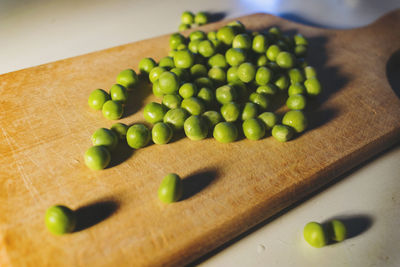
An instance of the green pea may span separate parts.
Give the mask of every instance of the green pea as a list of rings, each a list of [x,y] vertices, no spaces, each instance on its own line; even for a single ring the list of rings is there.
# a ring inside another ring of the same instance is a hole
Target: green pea
[[[247,139],[252,140],[258,140],[265,136],[265,126],[264,124],[260,119],[256,118],[249,118],[244,121],[242,125],[244,135],[245,135]]]
[[[238,67],[237,74],[240,80],[246,83],[248,83],[254,80],[256,74],[256,70],[255,66],[252,63],[246,62],[244,63],[243,63]]]
[[[257,53],[265,53],[267,49],[268,45],[268,42],[265,36],[261,34],[257,34],[253,39],[252,46],[253,51]]]
[[[186,43],[186,39],[182,34],[178,33],[175,33],[170,36],[169,43],[171,49],[176,49],[180,44],[185,43]]]
[[[317,78],[315,77],[314,77],[307,79],[304,83],[304,84],[306,88],[307,94],[311,96],[316,96],[320,94],[322,90],[321,85]]]
[[[294,37],[294,41],[296,45],[303,45],[307,46],[308,45],[308,41],[307,40],[304,36],[300,34],[296,34]]]
[[[135,149],[137,149],[145,147],[149,142],[151,138],[150,130],[143,124],[137,123],[139,124],[135,124],[130,127],[129,128],[126,135],[126,139],[129,146]]]
[[[188,11],[184,11],[181,16],[181,22],[185,24],[189,24],[189,25],[194,23],[194,14],[192,12]]]
[[[128,128],[129,127],[125,124],[121,123],[116,123],[112,125],[110,129],[116,134],[118,138],[122,140],[125,139]]]
[[[247,57],[245,51],[241,49],[237,48],[230,48],[226,51],[225,56],[226,60],[229,65],[234,66],[238,66],[246,61]]]
[[[257,66],[266,66],[268,62],[268,59],[266,55],[265,54],[261,54],[257,56],[256,63]]]
[[[252,41],[249,35],[245,34],[239,34],[235,36],[232,42],[232,46],[233,48],[237,48],[247,50],[251,49],[252,45]]]
[[[270,45],[267,50],[266,53],[266,57],[267,55],[268,60],[275,62],[278,55],[281,51],[282,50],[278,47],[280,46],[274,45]]]
[[[152,129],[152,139],[155,144],[166,144],[172,139],[173,135],[173,129],[167,124],[163,122],[159,122],[155,124]]]
[[[264,94],[273,96],[274,95],[277,93],[278,89],[274,84],[268,83],[266,85],[262,85],[258,87],[257,86],[256,92],[260,94]]]
[[[206,13],[204,12],[198,12],[195,16],[194,20],[197,25],[203,25],[208,23],[208,17]]]
[[[202,40],[193,40],[195,41],[190,41],[188,45],[188,48],[190,52],[194,53],[198,53],[198,46]]]
[[[303,233],[304,238],[311,246],[319,248],[325,246],[327,243],[327,239],[323,228],[322,225],[316,222],[310,222],[309,224],[308,222],[304,228]]]
[[[275,113],[271,112],[264,112],[257,117],[262,120],[264,122],[266,130],[270,130],[271,129],[276,125],[278,121],[278,117]]]
[[[226,75],[227,82],[232,83],[239,82],[240,80],[240,79],[237,74],[238,67],[237,66],[233,66],[229,68]]]
[[[293,67],[295,63],[295,57],[291,53],[284,51],[282,52],[281,52],[277,55],[276,60],[277,64],[282,68],[286,69],[293,68]]]
[[[290,109],[295,110],[303,110],[306,106],[306,99],[303,95],[299,94],[294,94],[289,96],[286,102],[286,106]]]
[[[168,94],[163,96],[162,104],[168,108],[169,109],[173,109],[179,107],[181,103],[182,99],[182,97],[176,94]]]
[[[119,84],[114,84],[110,89],[110,95],[112,100],[121,102],[122,104],[126,103],[128,96],[128,95],[127,91],[125,87]]]
[[[303,83],[305,79],[304,75],[303,75],[302,71],[296,68],[291,68],[293,69],[288,70],[288,74],[291,82],[292,84],[297,83]]]
[[[226,75],[225,70],[219,67],[211,67],[208,72],[208,76],[215,84],[220,85],[224,84],[226,81]]]
[[[193,97],[191,96],[196,96],[198,92],[198,89],[196,85],[192,83],[183,83],[179,89],[179,93],[181,97],[185,99],[188,98]]]
[[[170,109],[165,115],[163,119],[163,122],[168,124],[172,127],[174,131],[178,131],[182,129],[183,129],[184,123],[187,118],[188,118],[189,114],[185,109],[181,108],[173,108],[175,109]]]
[[[198,40],[205,40],[207,39],[207,35],[202,31],[198,30],[196,31],[192,31],[194,32],[190,33],[189,37],[191,41]]]
[[[90,169],[95,170],[100,170],[106,168],[110,162],[111,158],[111,156],[109,150],[104,146],[93,146],[87,150],[84,155],[84,161],[85,163]]]
[[[139,69],[142,74],[144,74],[149,75],[150,71],[155,67],[157,66],[156,62],[151,58],[143,58],[139,63]]]
[[[159,62],[159,66],[164,68],[168,70],[169,69],[171,69],[175,67],[173,58],[168,56],[161,58]]]
[[[191,115],[199,115],[205,111],[205,107],[203,101],[196,97],[191,97],[189,98],[183,99],[181,103],[181,107],[188,111]]]
[[[178,31],[181,31],[179,32],[187,30],[191,28],[191,25],[187,24],[181,23],[178,28]]]
[[[104,128],[100,128],[95,131],[91,137],[92,144],[95,146],[104,146],[108,148],[111,151],[117,146],[118,142],[118,136],[111,130]]]
[[[199,88],[206,87],[211,89],[215,88],[214,85],[213,81],[210,78],[206,77],[202,77],[195,79],[194,84],[195,82],[195,85]]]
[[[282,120],[282,124],[292,127],[297,133],[303,132],[307,127],[308,121],[307,123],[307,119],[302,111],[298,110],[290,110],[292,111],[288,111],[283,117]]]
[[[283,91],[284,90],[288,89],[290,82],[289,84],[289,79],[287,75],[283,74],[279,74],[276,78],[274,85],[276,85],[279,89]]]
[[[327,233],[329,238],[334,241],[339,242],[340,242],[346,239],[347,231],[346,226],[339,220],[333,220],[327,223]]]
[[[157,80],[153,83],[152,90],[153,94],[158,97],[162,97],[164,94],[161,89],[159,85],[159,81]]]
[[[255,104],[251,102],[246,102],[243,108],[241,118],[244,121],[251,118],[257,117],[258,113],[258,106]]]
[[[197,95],[197,98],[201,99],[204,103],[207,108],[210,108],[214,106],[215,104],[215,96],[214,91],[206,87],[204,87],[200,89]]]
[[[229,26],[225,26],[221,28],[217,31],[217,38],[223,42],[224,44],[229,46],[232,45],[233,40],[235,36],[235,32],[233,28],[234,27]]]
[[[217,101],[221,104],[225,104],[236,100],[238,96],[237,92],[234,87],[233,87],[229,85],[225,85],[216,89],[216,97]]]
[[[226,61],[225,56],[219,53],[218,53],[209,58],[208,63],[209,66],[214,67],[226,68],[228,67],[228,63]]]
[[[230,103],[223,104],[221,107],[220,112],[223,118],[228,122],[232,122],[237,121],[240,115],[240,107],[237,103],[233,102],[228,102]]]
[[[268,31],[270,35],[271,34],[273,36],[275,36],[275,38],[280,38],[282,36],[282,32],[281,31],[278,27],[274,26],[275,27],[271,27]]]
[[[185,120],[184,125],[184,130],[187,137],[192,140],[200,140],[206,138],[208,133],[208,124],[206,119],[202,116],[196,115],[192,115]]]
[[[188,50],[180,50],[182,51],[177,51],[174,55],[174,63],[176,67],[186,69],[191,67],[194,63],[194,57],[192,53]]]
[[[310,79],[318,76],[317,75],[315,68],[311,66],[306,66],[304,69],[305,74],[306,78],[306,79]]]
[[[270,102],[267,96],[268,95],[258,93],[254,92],[256,93],[251,93],[249,97],[250,102],[257,104],[260,108],[262,110],[264,110],[268,108]]]
[[[215,40],[219,39],[217,37],[217,32],[215,31],[209,31],[207,34],[207,38],[210,40]]]
[[[162,121],[165,114],[167,110],[166,111],[166,107],[158,103],[154,102],[150,102],[144,107],[143,114],[145,120],[153,124],[157,123]]]
[[[298,57],[305,57],[307,54],[308,50],[307,46],[301,45],[296,45],[294,49],[294,54]]]
[[[177,68],[173,68],[169,71],[171,72],[175,74],[176,74],[176,77],[177,75],[179,81],[181,82],[185,82],[189,80],[190,79],[189,75],[189,71],[188,73],[187,69]]]
[[[265,67],[259,67],[257,71],[255,76],[255,80],[258,85],[266,85],[272,79],[273,73],[269,68]]]
[[[95,110],[101,110],[105,102],[108,102],[106,101],[110,100],[110,95],[102,89],[96,89],[91,92],[89,96],[88,103],[91,108]]]
[[[238,130],[234,123],[230,122],[219,122],[219,123],[215,125],[213,132],[213,137],[219,142],[223,143],[227,143],[234,142],[238,137]]]
[[[74,211],[65,206],[61,205],[55,205],[47,209],[45,215],[45,223],[48,230],[52,233],[56,235],[60,235],[73,232],[75,228],[76,224],[76,215]]]
[[[206,66],[201,64],[195,64],[190,68],[190,72],[192,79],[195,79],[201,77],[206,77],[208,75],[208,71]]]
[[[246,32],[245,26],[239,21],[237,20],[235,21],[233,21],[227,24],[228,27],[232,27],[232,30],[233,28],[235,34],[243,33]]]
[[[299,83],[293,83],[295,84],[291,84],[288,90],[288,94],[289,96],[299,94],[304,94],[306,93],[306,89],[303,84]]]
[[[149,76],[149,80],[153,83],[158,80],[161,74],[167,71],[165,68],[157,66],[158,67],[155,67],[150,71]]]
[[[161,74],[158,80],[160,89],[164,94],[172,94],[176,93],[179,89],[179,80],[176,74],[168,71],[166,71]]]
[[[205,112],[201,115],[205,118],[209,124],[209,128],[214,128],[214,126],[218,124],[218,123],[223,121],[222,115],[218,112],[213,110],[210,110]]]
[[[176,202],[180,200],[183,194],[183,184],[181,179],[178,175],[174,173],[170,173],[164,177],[158,189],[158,197],[162,202],[167,203],[171,203]]]
[[[104,117],[107,119],[112,120],[116,120],[121,118],[123,113],[123,107],[121,103],[117,101],[109,100],[106,102],[105,102],[102,108],[102,112]]]
[[[285,125],[275,124],[277,125],[273,126],[271,134],[277,140],[281,142],[285,142],[288,141],[292,138],[293,134],[293,129]]]
[[[122,85],[129,90],[133,88],[134,86],[138,84],[139,80],[137,75],[135,71],[131,69],[127,69],[122,71],[118,74],[116,81],[116,83]]]
[[[202,40],[198,45],[198,53],[207,58],[208,58],[214,55],[216,51],[216,50],[213,44],[210,40]]]

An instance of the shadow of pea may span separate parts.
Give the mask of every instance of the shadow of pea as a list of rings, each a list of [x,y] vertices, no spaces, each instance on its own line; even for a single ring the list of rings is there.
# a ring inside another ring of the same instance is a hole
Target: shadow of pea
[[[75,211],[77,222],[75,232],[81,231],[93,226],[103,221],[112,215],[119,207],[119,203],[113,200],[104,200],[106,201],[101,201],[89,204],[79,208]]]
[[[213,169],[194,173],[190,175],[182,180],[183,186],[183,195],[181,201],[185,200],[195,195],[201,191],[213,182],[217,177],[217,171]]]
[[[397,50],[396,52],[392,54],[387,63],[386,68],[386,73],[388,81],[393,90],[400,99],[400,50]]]

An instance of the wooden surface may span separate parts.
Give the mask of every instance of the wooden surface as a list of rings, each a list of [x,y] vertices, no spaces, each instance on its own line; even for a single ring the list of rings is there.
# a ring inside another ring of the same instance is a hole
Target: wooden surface
[[[0,165],[0,266],[136,266],[181,265],[189,262],[224,243],[310,193],[356,165],[396,142],[400,136],[400,102],[387,80],[387,62],[400,46],[400,34],[395,25],[400,25],[400,10],[389,14],[368,27],[351,30],[325,30],[293,23],[267,14],[256,14],[239,18],[250,30],[262,30],[275,24],[290,32],[300,32],[309,38],[311,54],[308,61],[317,68],[325,92],[309,106],[310,129],[292,141],[282,144],[270,137],[257,141],[241,140],[231,144],[221,144],[210,138],[202,141],[191,141],[186,138],[180,138],[167,145],[153,145],[134,151],[120,146],[119,156],[113,156],[112,166],[102,171],[91,171],[83,164],[83,154],[90,145],[90,136],[98,127],[110,127],[114,122],[106,121],[99,112],[91,111],[87,105],[87,97],[92,90],[98,88],[109,89],[120,70],[127,68],[136,68],[140,59],[149,56],[159,59],[167,54],[168,35],[2,75],[0,79]],[[54,236],[47,231],[43,222],[45,209],[54,204],[64,204],[78,211],[80,223],[76,233],[63,236]],[[177,171],[184,178],[186,191],[184,200],[170,205],[160,203],[155,193],[164,174]],[[143,83],[131,95],[131,101],[122,122],[129,124],[143,121],[142,110],[145,103],[154,100],[149,85]],[[206,31],[220,27],[227,22],[221,22],[201,27]]]

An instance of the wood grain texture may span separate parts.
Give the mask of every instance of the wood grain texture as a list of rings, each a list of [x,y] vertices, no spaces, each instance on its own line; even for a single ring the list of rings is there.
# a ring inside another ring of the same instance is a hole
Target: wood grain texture
[[[257,141],[241,140],[231,144],[221,144],[210,138],[202,141],[191,141],[186,138],[178,139],[167,145],[153,145],[134,151],[122,147],[118,156],[113,156],[112,166],[102,171],[91,171],[83,164],[83,154],[90,145],[90,136],[98,127],[110,127],[114,122],[106,121],[99,112],[90,111],[87,104],[87,96],[95,88],[110,88],[120,70],[127,68],[136,68],[140,59],[149,56],[159,59],[167,54],[168,35],[163,36],[6,74],[0,76],[0,167],[0,266],[175,266],[185,264],[219,246],[310,193],[356,165],[393,144],[400,136],[400,102],[388,83],[386,71],[387,60],[400,48],[400,33],[394,25],[400,25],[400,11],[396,10],[367,27],[350,30],[328,30],[305,26],[266,14],[256,14],[239,18],[250,30],[260,30],[276,25],[289,32],[300,32],[310,38],[310,63],[316,67],[325,92],[309,106],[310,129],[292,141],[282,144],[270,137]],[[75,233],[63,236],[53,236],[46,229],[43,221],[45,210],[53,204],[64,204],[79,211],[80,216],[87,219]],[[165,173],[177,172],[184,178],[187,192],[183,201],[169,205],[159,203],[156,193],[159,184]],[[126,116],[120,121],[126,123],[143,122],[142,111],[144,104],[155,99],[148,84],[142,83],[132,94]],[[201,27],[206,31],[223,26],[225,21]]]

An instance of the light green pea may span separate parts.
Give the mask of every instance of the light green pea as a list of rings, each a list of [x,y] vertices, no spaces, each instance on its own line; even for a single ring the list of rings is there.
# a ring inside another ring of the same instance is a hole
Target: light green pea
[[[255,80],[258,85],[266,85],[272,79],[273,73],[269,68],[265,67],[259,67],[257,71],[255,76]]]
[[[189,37],[191,41],[198,40],[205,40],[207,39],[207,35],[202,31],[198,30],[196,31],[192,31],[194,32],[190,33]]]
[[[232,46],[233,48],[237,48],[247,50],[251,49],[252,45],[252,41],[249,35],[242,33],[244,34],[239,34],[235,36],[232,42]]]
[[[295,110],[303,110],[306,106],[306,99],[303,95],[299,94],[294,94],[289,96],[286,102],[286,106],[290,109]]]
[[[303,84],[299,83],[293,83],[295,84],[291,84],[288,90],[288,94],[289,96],[299,94],[306,94],[306,89]]]
[[[264,112],[257,117],[262,120],[264,122],[266,130],[270,130],[271,129],[276,125],[278,121],[278,117],[275,113],[271,112]]]
[[[253,51],[257,53],[265,53],[267,49],[268,45],[268,42],[265,36],[261,34],[257,34],[253,39],[252,46]]]
[[[161,67],[162,67],[168,70],[173,68],[175,67],[174,62],[172,57],[168,56],[161,58],[158,65]]]
[[[184,43],[182,44],[186,43],[186,39],[182,34],[178,33],[175,33],[171,35],[169,41],[170,49],[174,50],[175,49],[181,44]]]
[[[305,227],[304,226],[303,235],[305,240],[312,246],[318,248],[325,246],[327,244],[327,240],[326,235],[322,226],[322,225],[316,222],[309,222],[311,223],[307,223]]]
[[[187,137],[192,140],[200,140],[206,138],[208,133],[208,124],[206,119],[202,116],[196,115],[192,115],[185,120],[184,125],[184,130]]]
[[[172,72],[166,71],[161,74],[158,80],[160,89],[164,94],[173,94],[178,92],[179,88],[179,80],[176,74]]]
[[[307,46],[308,45],[308,41],[307,40],[304,36],[300,34],[296,34],[294,37],[294,41],[296,45],[303,45]]]
[[[155,144],[160,144],[158,145],[165,144],[166,144],[172,139],[173,135],[173,131],[171,127],[167,124],[163,122],[159,122],[155,124],[152,129],[152,139]]]
[[[210,110],[205,112],[201,115],[208,121],[209,125],[209,128],[214,128],[214,126],[218,124],[218,123],[223,121],[222,115],[218,112],[213,110]]]
[[[233,21],[227,24],[228,27],[232,27],[234,31],[235,34],[243,33],[246,32],[246,29],[242,22],[238,21],[240,20],[236,20],[234,21]]]
[[[157,66],[156,62],[151,58],[143,58],[139,63],[139,69],[141,73],[142,74],[149,75],[150,71],[155,67]]]
[[[259,66],[267,66],[268,60],[268,59],[265,54],[261,54],[257,56],[256,61],[256,65]]]
[[[187,30],[191,28],[191,25],[182,23],[178,26],[178,30],[179,32]]]
[[[174,53],[174,63],[176,67],[185,69],[189,68],[194,65],[194,57],[192,53],[188,50],[182,50]]]
[[[319,81],[316,77],[314,77],[307,79],[304,83],[304,84],[306,88],[307,94],[310,96],[316,96],[320,94],[322,90],[321,85]]]
[[[196,85],[192,83],[183,83],[179,89],[179,93],[181,97],[185,99],[188,98],[193,97],[191,96],[196,96],[198,92],[198,89]]]
[[[208,63],[209,66],[214,67],[227,68],[228,66],[228,62],[227,64],[225,56],[219,53],[218,53],[209,58]]]
[[[247,62],[240,64],[239,68],[238,66],[237,74],[239,78],[242,82],[248,83],[254,80],[256,74],[256,70],[255,66],[251,63]]]
[[[108,148],[111,151],[117,146],[118,142],[118,136],[111,130],[104,128],[100,128],[95,131],[91,137],[92,144],[95,146],[104,146]]]
[[[273,96],[274,95],[277,93],[278,89],[274,84],[268,83],[266,85],[262,85],[258,87],[257,86],[256,92],[260,94],[264,94]]]
[[[278,47],[280,46],[274,45],[270,45],[267,50],[266,53],[266,57],[267,55],[268,60],[275,62],[278,55],[281,51],[282,50]]]
[[[202,77],[195,79],[194,84],[195,82],[195,85],[199,88],[206,87],[211,89],[215,88],[214,85],[213,81],[210,78],[206,77]]]
[[[95,170],[100,170],[106,168],[110,162],[111,158],[110,152],[109,151],[106,147],[102,146],[93,146],[87,150],[84,155],[84,161],[87,167],[88,166],[90,169]]]
[[[208,72],[208,76],[214,83],[218,85],[222,85],[222,84],[226,83],[226,73],[223,68],[217,67],[211,67]]]
[[[189,73],[187,69],[177,68],[172,68],[170,71],[170,72],[175,73],[178,78],[179,81],[181,82],[185,82],[189,80],[190,78],[190,77]]]
[[[306,66],[305,68],[304,66],[304,70],[306,78],[306,79],[310,79],[318,76],[317,75],[315,68],[311,66]]]
[[[241,49],[237,48],[230,48],[226,51],[225,56],[226,60],[229,65],[234,66],[238,66],[246,61],[247,57],[245,51]]]
[[[199,115],[201,114],[205,111],[205,107],[203,101],[196,97],[191,97],[189,98],[183,99],[181,103],[181,107],[185,109],[187,111],[192,115]]]
[[[294,49],[294,54],[298,57],[305,57],[307,54],[308,50],[307,46],[301,45],[296,45]]]
[[[153,83],[152,90],[153,94],[158,97],[162,97],[164,94],[161,89],[159,85],[159,81],[157,80]]]
[[[226,75],[227,81],[228,83],[232,83],[239,82],[240,80],[240,79],[237,74],[238,67],[237,66],[233,66],[229,68]]]
[[[88,103],[91,108],[95,110],[101,110],[105,102],[108,102],[106,101],[110,100],[110,96],[107,92],[102,89],[96,89],[91,92],[89,96]]]
[[[288,76],[284,74],[279,74],[276,78],[276,79],[274,83],[279,89],[283,91],[284,90],[288,89],[288,88],[290,84]]]
[[[252,140],[258,140],[265,136],[265,126],[263,122],[260,119],[256,118],[251,118],[246,120],[245,120],[242,125],[244,135],[245,135],[247,139]]]
[[[123,107],[121,103],[117,101],[109,100],[106,102],[105,102],[102,108],[102,113],[105,118],[111,120],[117,120],[121,118],[123,113]]]
[[[166,107],[158,103],[154,102],[150,102],[144,107],[143,114],[145,120],[153,124],[157,123],[162,121],[165,114],[167,110],[166,111]]]
[[[241,116],[241,119],[244,121],[251,118],[257,117],[258,113],[258,106],[255,104],[251,102],[246,102],[243,108]]]
[[[293,110],[286,112],[282,119],[282,124],[292,127],[297,133],[303,132],[307,127],[308,121],[307,123],[307,119],[305,115],[302,111],[298,110]]]
[[[189,117],[189,114],[185,109],[181,108],[176,108],[169,110],[165,115],[163,119],[164,123],[166,123],[170,125],[173,129],[174,131],[178,131],[182,129],[183,129],[184,124],[185,120]]]
[[[209,88],[205,87],[204,87],[200,89],[197,95],[197,98],[201,99],[204,103],[207,108],[211,108],[212,107],[216,104],[214,91]]]
[[[240,107],[237,103],[233,102],[228,102],[230,103],[223,104],[221,107],[220,112],[225,121],[232,122],[237,121],[240,115]]]
[[[334,241],[339,242],[340,242],[346,239],[347,234],[347,230],[345,225],[344,224],[344,223],[339,220],[333,220],[327,223],[327,233],[329,238]]]
[[[151,138],[151,134],[149,129],[143,124],[137,123],[139,124],[135,124],[130,127],[129,128],[126,135],[126,139],[129,146],[135,149],[137,149],[145,147],[149,142]]]
[[[207,58],[208,58],[214,55],[216,51],[216,50],[213,43],[209,40],[202,40],[198,45],[198,53]]]
[[[291,68],[293,69],[288,70],[288,73],[290,81],[292,84],[297,83],[303,83],[305,79],[305,78],[301,70],[296,68]]]
[[[126,138],[126,134],[129,127],[125,124],[121,123],[116,123],[112,125],[110,129],[118,136],[118,138],[122,140]]]
[[[219,123],[215,125],[213,132],[213,136],[218,142],[225,143],[230,143],[235,141],[238,137],[238,130],[234,123],[230,122],[219,122]]]
[[[131,69],[127,69],[122,71],[118,74],[116,81],[116,83],[124,86],[127,90],[131,90],[134,86],[138,84],[139,80],[137,75],[135,71]]]
[[[216,89],[216,97],[217,101],[221,104],[225,104],[236,100],[238,96],[236,89],[232,86],[228,85],[224,85]]]
[[[52,233],[56,235],[60,235],[73,232],[75,228],[77,219],[74,211],[65,206],[61,205],[55,205],[47,209],[45,215],[45,224],[48,230]]]
[[[194,14],[192,12],[188,11],[184,11],[181,16],[181,22],[185,24],[189,24],[189,25],[194,23]]]
[[[208,17],[206,13],[204,12],[199,12],[195,15],[194,22],[198,25],[203,25],[208,23]]]
[[[128,98],[128,93],[125,87],[119,84],[114,84],[110,89],[110,95],[112,100],[122,102],[120,103],[125,104]]]
[[[229,46],[232,45],[233,40],[235,36],[235,32],[233,28],[230,26],[225,26],[221,28],[217,31],[217,36],[218,40],[221,40],[224,44]]]
[[[190,41],[188,45],[189,52],[190,50],[193,53],[198,53],[198,46],[202,40],[193,40],[195,41]]]
[[[150,71],[149,76],[149,80],[154,84],[159,78],[161,74],[167,71],[165,68],[157,66],[158,67],[155,67]]]
[[[295,63],[295,57],[291,53],[284,51],[282,52],[281,52],[277,55],[276,60],[277,64],[282,68],[287,69],[293,68],[293,67]]]
[[[281,142],[285,142],[289,141],[292,137],[293,136],[293,132],[292,128],[285,125],[275,124],[277,125],[273,126],[271,134],[277,140]]]
[[[257,104],[260,108],[262,110],[266,110],[268,107],[270,102],[266,94],[261,94],[254,92],[256,93],[251,93],[249,97],[250,102]]]
[[[179,107],[181,103],[182,99],[183,98],[179,95],[175,94],[168,94],[163,96],[162,104],[168,108],[169,109],[173,109]]]
[[[165,203],[171,203],[179,201],[182,197],[183,193],[183,184],[181,179],[178,175],[174,173],[170,173],[164,177],[158,189],[158,199]]]

